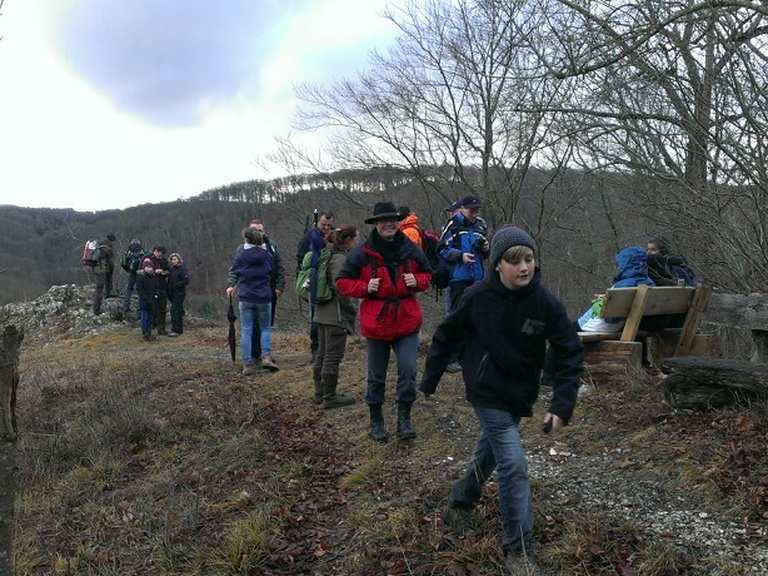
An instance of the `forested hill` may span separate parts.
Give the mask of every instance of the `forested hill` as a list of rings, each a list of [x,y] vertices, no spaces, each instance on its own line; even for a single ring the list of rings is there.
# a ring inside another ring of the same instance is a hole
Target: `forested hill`
[[[343,171],[321,176],[297,176],[269,182],[251,181],[227,185],[185,200],[92,213],[58,209],[36,209],[0,205],[0,303],[33,299],[55,284],[87,282],[87,276],[80,262],[83,244],[88,238],[103,237],[111,231],[117,235],[117,255],[123,252],[131,238],[139,238],[147,248],[159,243],[182,254],[194,277],[190,290],[190,307],[193,313],[205,313],[210,303],[219,306],[230,259],[244,225],[255,215],[263,218],[271,238],[277,241],[285,257],[287,273],[293,275],[295,247],[315,208],[334,210],[337,224],[355,224],[366,235],[369,227],[362,224],[376,200],[387,199],[414,209],[426,228],[439,230],[444,222],[444,208],[450,201],[467,193],[467,189],[443,179],[437,186],[440,168],[436,168],[434,180],[398,175],[386,168],[366,171]],[[567,301],[582,306],[585,295],[608,284],[614,275],[613,256],[621,246],[642,242],[659,227],[646,217],[640,217],[633,203],[639,189],[653,184],[617,174],[566,171],[555,174],[531,169],[515,193],[488,191],[482,213],[492,230],[511,220],[528,228],[538,240],[547,285]],[[686,252],[696,261],[695,245]],[[501,214],[514,213],[512,219]]]
[[[340,172],[324,177],[298,176],[272,181],[251,181],[232,184],[204,192],[190,199],[158,204],[146,204],[125,209],[96,212],[79,212],[69,209],[24,208],[0,205],[0,304],[35,298],[54,284],[85,282],[87,277],[80,261],[83,244],[88,238],[105,236],[109,232],[116,233],[118,253],[122,253],[131,238],[139,238],[146,248],[159,243],[181,253],[194,273],[195,281],[192,288],[194,294],[218,293],[225,283],[227,267],[243,226],[254,216],[261,216],[265,221],[270,235],[286,252],[287,268],[292,272],[296,245],[311,217],[314,208],[331,209],[338,215],[337,221],[361,224],[371,205],[378,199],[388,196],[408,197],[413,191],[405,180],[386,177],[379,171],[370,173]],[[439,225],[440,209],[446,203],[442,199],[435,204],[435,221]]]

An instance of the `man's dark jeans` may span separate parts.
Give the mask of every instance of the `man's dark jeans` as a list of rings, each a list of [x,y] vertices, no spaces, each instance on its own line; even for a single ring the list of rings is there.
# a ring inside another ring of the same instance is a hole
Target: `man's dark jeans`
[[[394,350],[396,355],[398,375],[397,382],[397,403],[410,404],[414,402],[416,395],[415,388],[418,348],[418,331],[391,342],[371,339],[367,339],[368,345],[367,353],[368,363],[368,380],[366,400],[369,405],[383,404],[385,397],[385,387],[387,368],[390,356],[390,350]]]
[[[171,305],[170,307],[171,327],[172,331],[177,334],[183,334],[183,317],[185,312],[184,310],[185,292],[176,292],[169,297]]]
[[[454,507],[468,509],[473,507],[480,497],[483,484],[489,479],[494,470],[496,470],[498,485],[499,508],[504,530],[503,542],[504,548],[512,552],[530,549],[532,541],[533,515],[526,457],[521,444],[519,430],[520,418],[516,417],[504,410],[475,406],[474,410],[481,426],[482,433],[477,443],[473,457],[468,464],[463,478],[454,484],[449,499],[450,505]]]

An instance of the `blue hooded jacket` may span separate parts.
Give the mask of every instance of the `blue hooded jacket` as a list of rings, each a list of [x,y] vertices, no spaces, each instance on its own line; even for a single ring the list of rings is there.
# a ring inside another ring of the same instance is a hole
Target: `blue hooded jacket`
[[[472,223],[462,214],[460,213],[454,216],[444,228],[440,242],[439,257],[448,263],[451,269],[450,282],[480,281],[484,276],[484,268],[483,261],[489,254],[489,244],[485,236],[487,232],[484,221],[478,218]],[[475,257],[475,262],[466,265],[462,259],[462,253],[472,253]]]
[[[615,258],[618,273],[614,278],[613,288],[632,287],[644,284],[651,286],[655,285],[653,281],[649,278],[646,251],[641,247],[636,246],[625,248],[618,252]]]
[[[257,303],[272,302],[272,297],[271,282],[270,282],[273,263],[271,253],[257,246],[246,245],[236,255],[230,273],[230,277],[236,278],[237,282],[239,300],[244,302]]]

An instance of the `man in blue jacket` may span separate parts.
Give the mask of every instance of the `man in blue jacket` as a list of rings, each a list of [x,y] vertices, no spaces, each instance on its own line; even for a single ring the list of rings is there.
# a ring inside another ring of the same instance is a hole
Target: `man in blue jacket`
[[[458,201],[458,210],[444,228],[440,243],[440,257],[450,265],[451,270],[448,291],[451,311],[454,311],[463,292],[474,283],[483,279],[484,273],[484,266],[483,262],[489,255],[489,243],[486,237],[487,229],[483,220],[479,218],[479,212],[481,205],[480,199],[475,196],[466,196]],[[447,368],[449,372],[453,373],[461,371],[461,365],[454,359]]]

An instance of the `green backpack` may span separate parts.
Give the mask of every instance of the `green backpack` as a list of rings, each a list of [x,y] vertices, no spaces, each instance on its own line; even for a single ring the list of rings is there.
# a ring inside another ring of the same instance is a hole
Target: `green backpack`
[[[316,293],[315,302],[321,303],[330,301],[333,297],[334,293],[330,285],[330,272],[329,267],[332,253],[330,247],[326,247],[321,250],[318,260],[317,265]],[[310,275],[311,269],[312,251],[308,251],[305,255],[303,259],[301,268],[296,277],[295,289],[297,294],[302,298],[308,301],[310,294]]]

